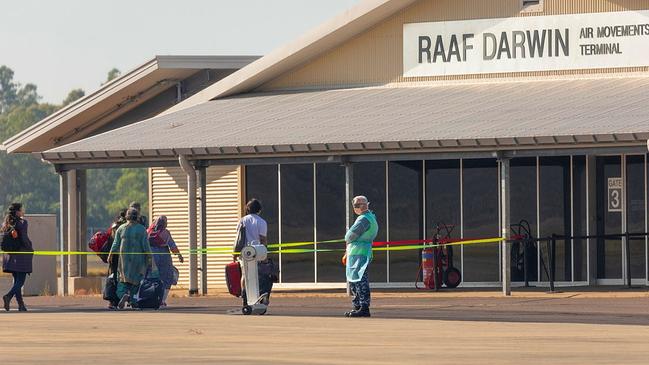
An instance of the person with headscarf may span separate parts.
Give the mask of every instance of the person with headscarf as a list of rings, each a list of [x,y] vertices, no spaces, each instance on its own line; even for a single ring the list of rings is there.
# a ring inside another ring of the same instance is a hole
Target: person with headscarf
[[[24,218],[24,212],[20,203],[13,203],[9,207],[0,231],[4,235],[9,235],[16,243],[16,248],[14,253],[4,253],[2,262],[3,272],[12,274],[13,278],[13,285],[7,294],[3,296],[3,304],[6,311],[10,310],[11,299],[15,298],[21,312],[27,311],[23,298],[22,289],[24,285],[28,274],[32,274],[33,245],[28,236],[28,224]]]
[[[147,230],[148,235],[148,239],[157,269],[161,280],[165,286],[165,290],[162,302],[162,308],[167,306],[166,301],[170,290],[172,286],[177,284],[178,278],[177,269],[174,267],[171,253],[175,254],[180,262],[183,263],[184,259],[171,235],[167,227],[167,216],[160,216],[155,221]]]
[[[111,263],[113,255],[119,255],[119,260],[117,269],[118,279],[117,294],[120,299],[117,307],[122,310],[127,303],[129,303],[133,295],[137,293],[140,283],[148,272],[153,271],[153,261],[146,228],[138,222],[139,214],[138,210],[133,208],[129,208],[126,215],[127,223],[119,227],[116,233],[110,252],[108,260]]]
[[[372,245],[379,229],[375,214],[369,210],[369,200],[364,196],[357,196],[352,201],[354,212],[358,217],[353,225],[349,229],[345,236],[345,240],[347,244],[346,252],[343,258],[346,268],[346,277],[351,289],[353,310],[345,313],[345,317],[370,317],[370,299],[371,295],[368,274],[368,267],[372,260]]]

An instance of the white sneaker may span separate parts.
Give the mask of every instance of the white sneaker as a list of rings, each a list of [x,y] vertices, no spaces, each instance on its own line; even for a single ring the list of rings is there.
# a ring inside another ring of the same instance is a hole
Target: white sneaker
[[[123,310],[126,304],[129,300],[130,299],[130,295],[129,294],[125,294],[120,300],[118,304],[118,308]]]

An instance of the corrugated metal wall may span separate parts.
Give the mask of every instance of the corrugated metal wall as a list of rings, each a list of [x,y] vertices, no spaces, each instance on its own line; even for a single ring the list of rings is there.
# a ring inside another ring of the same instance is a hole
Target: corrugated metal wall
[[[207,205],[208,247],[231,247],[236,235],[236,227],[241,211],[241,189],[240,168],[236,166],[215,166],[207,168]],[[150,172],[150,201],[152,218],[162,215],[168,216],[168,227],[173,237],[181,250],[188,250],[187,210],[187,181],[186,174],[179,168],[152,168]],[[208,255],[208,289],[225,290],[224,277],[224,265],[231,261],[231,255]],[[188,274],[188,260],[183,264],[175,262],[180,272],[179,287],[188,288],[189,281]]]
[[[543,76],[641,71],[649,72],[649,67],[617,69],[587,70],[469,75],[440,77],[402,78],[403,66],[402,62],[403,44],[402,36],[404,23],[441,21],[545,15],[603,12],[649,9],[649,0],[544,0],[544,12],[521,13],[521,0],[422,0],[417,3],[401,11],[378,25],[359,35],[342,45],[321,55],[303,66],[289,72],[262,86],[260,90],[292,89],[322,87],[337,87],[407,82],[514,77],[532,77]]]

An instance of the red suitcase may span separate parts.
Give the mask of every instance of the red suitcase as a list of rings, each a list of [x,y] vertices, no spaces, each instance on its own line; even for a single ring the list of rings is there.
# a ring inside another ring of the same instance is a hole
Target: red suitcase
[[[242,271],[239,262],[236,261],[226,265],[225,270],[225,277],[228,290],[230,294],[236,297],[241,297],[242,292],[241,283]]]

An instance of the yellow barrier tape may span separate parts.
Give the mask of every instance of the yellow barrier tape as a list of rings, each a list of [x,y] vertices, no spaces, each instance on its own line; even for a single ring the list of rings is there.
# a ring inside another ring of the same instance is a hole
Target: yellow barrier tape
[[[416,250],[428,248],[446,247],[453,246],[482,244],[502,242],[505,238],[499,237],[495,238],[461,241],[442,244],[430,244],[376,247],[371,250],[376,251],[399,251]],[[328,243],[341,243],[345,240],[333,240],[329,241],[309,242],[301,242],[277,244],[268,245],[269,248],[279,248],[279,250],[268,251],[272,254],[280,253],[285,254],[294,254],[320,252],[344,252],[345,248],[335,249],[284,249],[284,247],[298,247],[317,244]],[[0,251],[0,254],[18,254],[42,256],[56,256],[95,255],[98,254],[94,252],[78,251],[45,251],[23,252],[8,252]],[[203,249],[182,251],[182,253],[189,254],[230,254],[228,255],[239,254],[228,247],[219,247]],[[145,253],[116,253],[113,255],[142,255]],[[160,253],[152,252],[151,255],[174,255],[174,253]]]

